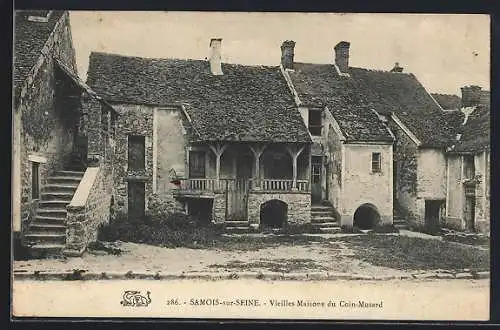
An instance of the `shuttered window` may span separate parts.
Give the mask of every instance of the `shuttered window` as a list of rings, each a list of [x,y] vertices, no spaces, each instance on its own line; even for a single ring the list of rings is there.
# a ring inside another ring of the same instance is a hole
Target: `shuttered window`
[[[145,169],[145,137],[136,135],[128,135],[128,169],[133,170],[138,170]]]

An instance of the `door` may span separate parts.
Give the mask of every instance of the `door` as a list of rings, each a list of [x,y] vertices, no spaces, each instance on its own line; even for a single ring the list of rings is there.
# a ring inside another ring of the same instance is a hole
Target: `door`
[[[144,216],[145,210],[145,183],[140,181],[129,181],[128,184],[128,213],[129,219],[134,220],[140,220]]]
[[[311,163],[311,200],[313,204],[320,203],[322,199],[321,192],[322,170],[322,156],[312,156]]]
[[[248,179],[237,178],[233,180],[230,179],[226,180],[226,198],[227,216],[227,220],[246,221],[247,219],[247,209],[248,199],[249,183]]]
[[[466,197],[465,204],[464,216],[465,218],[465,229],[468,231],[474,231],[475,213],[475,198],[473,197]]]
[[[443,202],[439,200],[426,200],[425,203],[425,222],[427,229],[431,230],[433,232],[438,232],[440,229],[440,222],[441,206]]]

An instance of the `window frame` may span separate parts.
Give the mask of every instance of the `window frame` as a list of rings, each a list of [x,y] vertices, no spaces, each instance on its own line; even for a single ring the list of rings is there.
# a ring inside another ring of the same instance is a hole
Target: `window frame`
[[[206,178],[207,174],[206,164],[208,155],[206,150],[189,150],[188,178],[199,179]],[[193,173],[193,168],[194,164],[193,159],[194,159],[200,156],[194,156],[196,155],[202,155],[201,159],[198,163],[199,168]]]
[[[131,135],[127,135],[127,170],[131,170],[136,171],[146,170],[146,137],[143,135],[129,134]],[[135,162],[131,162],[131,142],[135,139],[137,139],[136,143],[137,142],[138,142],[140,138],[141,142],[143,149],[142,151],[143,155],[141,165],[142,166],[131,166],[131,164],[135,164]]]
[[[382,173],[382,153],[380,152],[372,152],[371,157],[371,173]],[[378,156],[378,159],[375,159],[375,156]]]
[[[309,109],[308,112],[308,129],[311,135],[314,136],[322,136],[323,130],[323,124],[322,111],[317,109]],[[313,118],[314,117],[310,115],[312,114],[317,115],[319,120],[319,123],[313,122],[315,123],[312,123],[311,118]]]

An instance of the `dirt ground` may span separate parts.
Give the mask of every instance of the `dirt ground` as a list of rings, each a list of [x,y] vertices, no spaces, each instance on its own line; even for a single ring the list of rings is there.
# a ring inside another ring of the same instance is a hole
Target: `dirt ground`
[[[346,236],[327,239],[319,237],[301,238],[301,243],[270,243],[257,239],[254,244],[262,244],[257,248],[247,249],[249,241],[234,243],[234,249],[229,246],[208,249],[168,248],[142,244],[119,242],[118,246],[123,252],[119,255],[114,255],[101,251],[89,251],[81,257],[57,259],[39,259],[14,262],[14,270],[30,272],[37,271],[63,271],[84,270],[88,272],[123,272],[198,273],[257,272],[301,273],[324,272],[376,277],[381,276],[408,276],[420,271],[439,270],[461,269],[459,262],[468,258],[470,262],[464,267],[480,266],[489,260],[487,254],[472,247],[460,247],[462,251],[452,244],[438,241],[386,235],[377,237],[357,236]],[[457,265],[449,262],[452,255],[457,255]],[[447,262],[438,258],[446,258]]]

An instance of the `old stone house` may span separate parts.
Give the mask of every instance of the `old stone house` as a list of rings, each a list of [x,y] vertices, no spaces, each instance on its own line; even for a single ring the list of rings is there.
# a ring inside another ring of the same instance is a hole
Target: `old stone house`
[[[102,143],[96,140],[108,133],[101,130],[101,117],[112,118],[116,116],[112,109],[78,78],[69,22],[68,11],[26,10],[15,13],[13,91],[12,226],[16,252],[22,251],[21,246],[29,246],[33,254],[59,253],[65,248],[71,250],[71,239],[67,241],[67,235],[72,236],[72,228],[76,228],[77,240],[81,243],[77,250],[82,248],[93,235],[86,230],[92,221],[101,222],[106,218],[106,211],[91,214],[97,209],[109,210],[109,187],[97,189],[95,176],[91,178],[87,172],[97,171],[101,180],[104,174],[98,161],[87,165],[88,155],[91,159],[101,154]],[[96,102],[97,107],[91,110],[88,105]],[[75,221],[77,214],[81,219]],[[91,205],[88,198],[93,198]]]
[[[490,227],[490,151],[490,100],[489,91],[484,91],[480,86],[464,86],[462,90],[462,97],[458,106],[448,107],[448,110],[458,111],[463,119],[458,126],[456,140],[446,149],[447,165],[447,182],[446,211],[441,225],[454,229],[489,233]]]
[[[331,64],[298,63],[294,61],[294,41],[285,41],[282,46],[282,59],[281,68],[300,113],[307,124],[313,141],[312,149],[311,198],[314,203],[328,201],[342,226],[354,226],[364,229],[372,228],[378,225],[393,225],[393,149],[394,137],[389,129],[369,103],[365,102],[364,96],[358,92],[357,82],[354,78],[360,69],[349,67],[349,42],[340,42],[335,48]]]
[[[224,223],[227,228],[248,229],[260,226],[278,227],[310,222],[310,173],[311,138],[278,67],[249,66],[221,63],[221,39],[211,39],[209,60],[152,59],[101,53],[91,53],[87,83],[108,101],[121,115],[117,123],[115,181],[116,194],[115,199],[117,212],[127,213],[129,217],[138,218],[144,214],[152,197],[168,200],[174,198],[191,214],[216,223]]]

